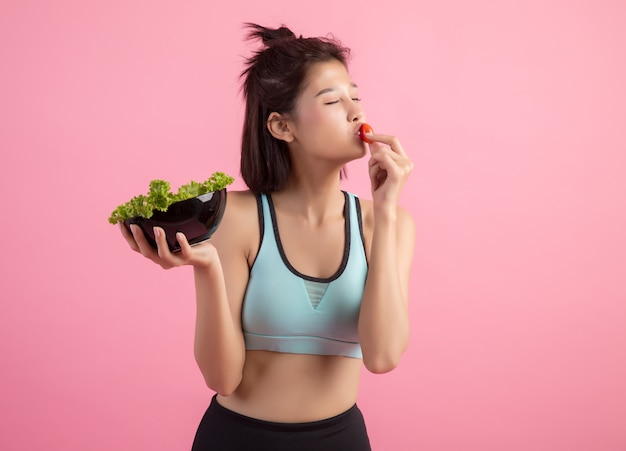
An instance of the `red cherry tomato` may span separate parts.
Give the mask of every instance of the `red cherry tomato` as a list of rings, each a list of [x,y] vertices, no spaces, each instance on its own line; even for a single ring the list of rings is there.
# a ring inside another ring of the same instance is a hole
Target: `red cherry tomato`
[[[359,131],[359,136],[361,140],[367,143],[369,143],[374,142],[367,138],[366,133],[373,133],[373,129],[372,128],[369,124],[365,123],[363,123],[360,128]]]

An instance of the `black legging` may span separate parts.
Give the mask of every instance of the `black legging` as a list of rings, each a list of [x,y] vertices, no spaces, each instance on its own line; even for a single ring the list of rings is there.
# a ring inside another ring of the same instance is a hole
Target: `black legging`
[[[355,451],[371,451],[363,416],[356,405],[340,415],[324,420],[302,423],[277,423],[251,418],[232,411],[220,405],[214,396],[199,425],[191,451]]]

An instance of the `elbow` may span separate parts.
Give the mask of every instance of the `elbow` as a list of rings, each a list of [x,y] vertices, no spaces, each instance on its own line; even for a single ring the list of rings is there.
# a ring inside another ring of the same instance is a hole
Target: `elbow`
[[[225,397],[229,396],[235,392],[241,382],[241,378],[224,378],[210,377],[206,375],[203,377],[208,388],[220,395]]]
[[[242,380],[243,374],[241,368],[237,367],[233,367],[229,369],[222,365],[219,365],[196,358],[196,362],[201,373],[208,388],[222,396],[229,396],[238,388]]]
[[[363,362],[366,369],[373,374],[384,374],[392,371],[398,367],[402,356],[407,347],[407,342],[403,340],[392,345],[385,347],[369,348],[363,349]]]
[[[374,374],[382,374],[390,372],[397,368],[399,364],[400,360],[400,354],[396,355],[383,355],[368,357],[364,356],[363,362],[366,369],[370,372]]]
[[[208,386],[219,395],[225,397],[232,395],[235,391],[237,387],[235,386],[231,386],[215,387],[215,388]]]
[[[374,374],[384,374],[392,371],[399,366],[401,358],[408,346],[408,332],[405,336],[386,345],[381,345],[380,341],[374,342],[370,342],[367,347],[361,341],[363,356],[363,364],[368,371]]]

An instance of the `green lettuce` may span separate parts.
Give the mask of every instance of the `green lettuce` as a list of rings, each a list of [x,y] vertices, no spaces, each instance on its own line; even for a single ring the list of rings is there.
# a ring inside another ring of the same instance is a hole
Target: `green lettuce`
[[[221,172],[214,172],[207,180],[201,183],[192,180],[187,184],[180,186],[176,195],[170,191],[170,183],[163,180],[152,180],[149,185],[149,191],[147,195],[137,195],[127,202],[118,206],[111,214],[108,220],[111,224],[115,224],[131,218],[137,216],[148,218],[152,217],[154,211],[166,211],[171,204],[205,194],[211,192],[218,191],[233,183],[234,178]]]

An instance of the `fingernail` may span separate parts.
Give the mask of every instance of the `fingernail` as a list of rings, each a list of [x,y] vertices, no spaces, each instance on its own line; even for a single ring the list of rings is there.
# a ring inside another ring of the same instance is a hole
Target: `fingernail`
[[[158,227],[154,226],[156,227],[153,227],[153,231],[155,238],[159,236],[160,235],[160,231]]]

